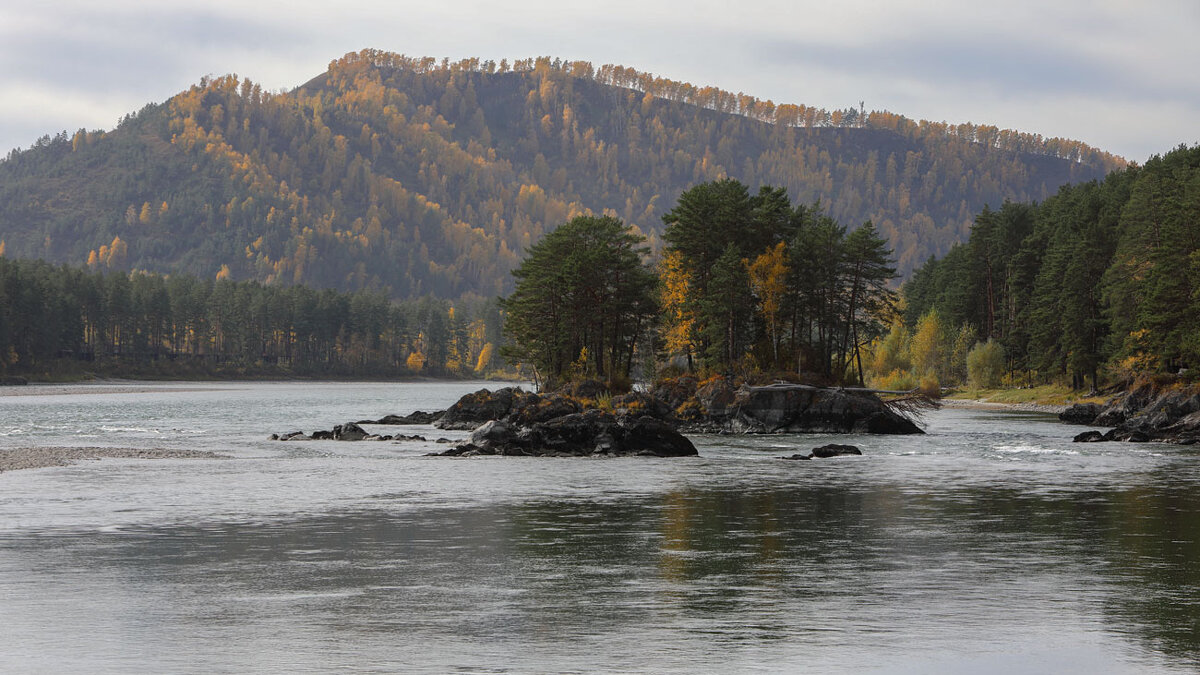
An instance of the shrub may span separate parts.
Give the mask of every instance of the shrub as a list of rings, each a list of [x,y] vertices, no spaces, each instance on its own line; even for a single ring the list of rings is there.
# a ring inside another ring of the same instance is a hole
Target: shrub
[[[931,398],[941,398],[941,389],[939,379],[935,373],[931,372],[921,378],[919,388],[920,393]]]
[[[1002,385],[1005,367],[1005,356],[1002,346],[994,341],[989,339],[986,343],[977,343],[969,352],[966,359],[969,385],[975,389],[987,389],[996,388]]]
[[[874,386],[879,389],[894,391],[908,391],[916,388],[918,384],[914,376],[910,371],[897,369],[892,371],[885,376],[874,379]]]

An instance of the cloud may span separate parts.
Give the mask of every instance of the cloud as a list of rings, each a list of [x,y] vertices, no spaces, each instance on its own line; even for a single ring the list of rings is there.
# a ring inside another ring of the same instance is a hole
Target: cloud
[[[713,85],[783,102],[843,108],[859,101],[915,118],[995,124],[1043,134],[1075,137],[1136,159],[1162,149],[1163,136],[1189,136],[1200,109],[1200,43],[1191,36],[1200,24],[1200,5],[1191,0],[1057,0],[1010,0],[1002,4],[944,0],[847,0],[837,3],[796,0],[747,0],[735,6],[726,0],[624,0],[579,4],[535,0],[512,3],[477,0],[421,4],[372,1],[353,3],[209,0],[202,4],[110,0],[102,5],[83,0],[46,0],[0,8],[0,91],[10,98],[0,105],[0,152],[61,128],[112,126],[119,115],[165,99],[208,74],[239,73],[270,89],[293,88],[323,71],[329,61],[367,46],[419,56],[514,58],[544,55],[620,64],[701,85]]]

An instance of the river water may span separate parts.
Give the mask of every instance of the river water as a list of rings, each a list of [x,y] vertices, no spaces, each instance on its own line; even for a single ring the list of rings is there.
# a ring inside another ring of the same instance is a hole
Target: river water
[[[0,450],[34,446],[103,446],[201,449],[227,454],[229,459],[93,460],[72,466],[0,473],[0,672],[652,672],[656,673],[737,672],[1193,672],[1200,668],[1200,454],[1186,448],[1155,444],[1071,444],[1075,429],[1041,414],[949,409],[928,414],[925,437],[696,436],[699,459],[432,458],[436,437],[463,438],[464,433],[408,426],[431,442],[269,442],[269,433],[330,428],[340,422],[444,407],[483,383],[376,384],[214,383],[23,388],[20,395],[0,397]],[[865,456],[803,462],[776,460],[833,440],[859,445]]]

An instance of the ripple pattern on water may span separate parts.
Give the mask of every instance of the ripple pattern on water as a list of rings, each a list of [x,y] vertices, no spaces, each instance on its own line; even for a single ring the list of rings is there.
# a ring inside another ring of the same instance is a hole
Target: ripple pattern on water
[[[0,435],[0,450],[30,443],[67,445],[93,433],[123,446],[185,447],[232,454],[226,460],[107,460],[0,476],[0,625],[6,626],[0,671],[126,671],[711,672],[759,671],[1016,672],[1191,672],[1200,666],[1200,565],[1200,470],[1193,450],[1150,444],[1071,444],[1075,430],[1043,415],[947,410],[929,414],[926,437],[840,437],[865,455],[797,463],[776,459],[835,440],[830,436],[696,437],[699,459],[428,458],[436,443],[268,442],[267,433],[441,407],[481,385],[223,384],[95,394],[3,397],[0,407],[15,435]],[[464,436],[425,427],[404,433]]]

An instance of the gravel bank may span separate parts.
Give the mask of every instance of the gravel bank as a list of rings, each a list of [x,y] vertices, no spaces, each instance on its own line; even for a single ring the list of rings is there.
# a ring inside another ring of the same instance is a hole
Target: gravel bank
[[[122,448],[84,448],[44,447],[0,450],[0,473],[7,471],[69,465],[79,461],[106,458],[159,459],[205,459],[228,458],[228,456],[205,451]]]
[[[1007,403],[993,402],[986,400],[941,399],[941,406],[951,408],[963,408],[1018,411],[1057,414],[1067,409],[1068,405],[1058,405],[1031,403]]]

